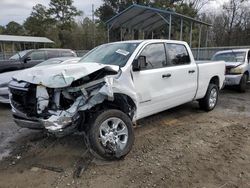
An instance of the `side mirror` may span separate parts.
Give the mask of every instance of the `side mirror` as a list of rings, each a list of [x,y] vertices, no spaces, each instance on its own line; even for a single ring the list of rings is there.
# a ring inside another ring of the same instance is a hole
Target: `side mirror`
[[[140,56],[136,59],[135,59],[132,65],[133,71],[139,71],[142,69],[140,68],[145,68],[147,65],[146,60],[146,56]]]
[[[24,59],[24,63],[26,63],[31,60],[31,57],[27,57]]]

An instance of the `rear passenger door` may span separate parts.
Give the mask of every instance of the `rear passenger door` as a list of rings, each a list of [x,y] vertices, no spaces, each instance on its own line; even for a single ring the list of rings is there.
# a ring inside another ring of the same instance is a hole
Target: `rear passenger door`
[[[169,107],[173,107],[193,100],[195,96],[197,89],[198,84],[197,80],[198,72],[196,63],[191,61],[187,48],[182,44],[170,43],[166,43],[167,62],[168,68],[166,68],[167,73],[171,74],[171,78],[167,80],[166,79],[167,83],[168,90],[166,90],[166,95],[168,96],[167,101],[167,106]]]

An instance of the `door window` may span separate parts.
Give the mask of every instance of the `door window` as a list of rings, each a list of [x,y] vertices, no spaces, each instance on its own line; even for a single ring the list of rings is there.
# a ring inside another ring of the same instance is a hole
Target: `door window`
[[[166,58],[165,47],[163,43],[158,43],[154,44],[150,44],[145,47],[141,53],[140,56],[145,56],[146,58],[146,63],[145,67],[142,67],[142,70],[146,70],[151,69],[161,68],[166,66]]]
[[[53,58],[60,57],[59,52],[60,51],[54,50],[49,50],[47,51],[48,59]]]
[[[62,51],[61,54],[62,57],[74,57],[74,54],[72,52],[68,51]]]
[[[35,51],[37,52],[33,52],[29,55],[31,59],[32,60],[45,60],[46,59],[45,54],[45,52],[43,51]]]
[[[191,62],[190,59],[188,52],[185,46],[181,44],[166,44],[167,52],[167,62],[168,66],[172,66],[181,65],[189,64]]]

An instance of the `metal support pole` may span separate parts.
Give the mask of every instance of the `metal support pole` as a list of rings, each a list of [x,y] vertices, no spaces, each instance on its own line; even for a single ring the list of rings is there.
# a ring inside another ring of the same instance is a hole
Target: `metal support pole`
[[[201,41],[201,37],[202,27],[203,26],[199,25],[199,38],[198,51],[198,60],[200,59],[200,55]]]
[[[207,25],[206,38],[205,47],[208,47],[208,39],[209,31],[209,27]]]
[[[143,40],[145,39],[145,34],[144,30],[142,34]]]
[[[189,44],[191,49],[192,45],[192,34],[193,26],[193,22],[191,22],[190,35],[190,43]]]
[[[122,39],[123,37],[123,31],[121,26],[120,31],[120,41],[124,40]]]
[[[198,46],[200,49],[201,45],[201,38],[202,30],[202,26],[200,24],[199,29],[199,42]]]
[[[109,43],[110,41],[110,36],[109,31],[110,33],[109,28],[109,24],[107,27],[107,39]]]
[[[4,55],[2,43],[0,43],[1,51],[0,55],[0,59],[1,59],[5,56],[2,55]]]
[[[12,42],[12,53],[16,52],[15,51],[14,42]]]
[[[3,47],[1,42],[0,44],[1,52],[3,52]]]
[[[170,13],[169,22],[169,36],[168,37],[170,41],[171,38],[171,34],[172,20],[172,15]]]
[[[96,37],[95,34],[96,36],[95,32],[96,34],[95,27],[95,13],[94,15],[95,9],[94,4],[92,4],[92,15],[93,29],[93,47],[95,47],[95,40]]]
[[[131,33],[132,35],[132,40],[134,40],[134,29],[133,28]]]
[[[181,22],[180,35],[180,39],[182,42],[183,38],[183,18],[181,18]]]
[[[151,38],[154,39],[154,32],[152,30],[152,34],[150,35],[152,35]]]
[[[6,59],[5,47],[5,43],[3,43],[3,49],[4,59]]]

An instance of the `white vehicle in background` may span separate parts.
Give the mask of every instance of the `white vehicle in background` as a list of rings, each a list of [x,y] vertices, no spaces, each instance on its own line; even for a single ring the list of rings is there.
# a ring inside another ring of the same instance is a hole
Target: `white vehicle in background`
[[[212,62],[195,62],[191,49],[186,42],[166,40],[144,40],[142,41],[127,41],[105,44],[97,47],[88,53],[77,63],[73,64],[55,65],[48,66],[44,69],[35,67],[15,75],[9,85],[11,98],[11,102],[14,120],[19,126],[32,129],[42,129],[57,136],[62,136],[79,131],[85,131],[92,151],[105,159],[118,159],[123,157],[131,150],[134,140],[134,133],[132,123],[140,119],[188,102],[197,100],[203,110],[208,111],[213,110],[217,104],[219,89],[223,87],[225,67],[224,61]]]
[[[238,90],[241,92],[245,92],[246,90],[246,86],[249,79],[250,67],[250,49],[234,49],[236,50],[232,50],[220,51],[215,54],[212,59],[213,61],[217,61],[221,60],[225,61],[226,65],[225,85],[237,86]]]
[[[8,86],[9,82],[11,81],[13,76],[23,70],[17,70],[19,71],[14,71],[2,73],[0,73],[0,103],[4,103],[6,104],[10,103],[9,99],[9,95]],[[56,58],[52,58],[41,63],[35,66],[43,66],[47,65],[62,64],[67,63],[70,61],[71,63],[75,63],[80,60],[80,58],[74,57],[60,57]]]

